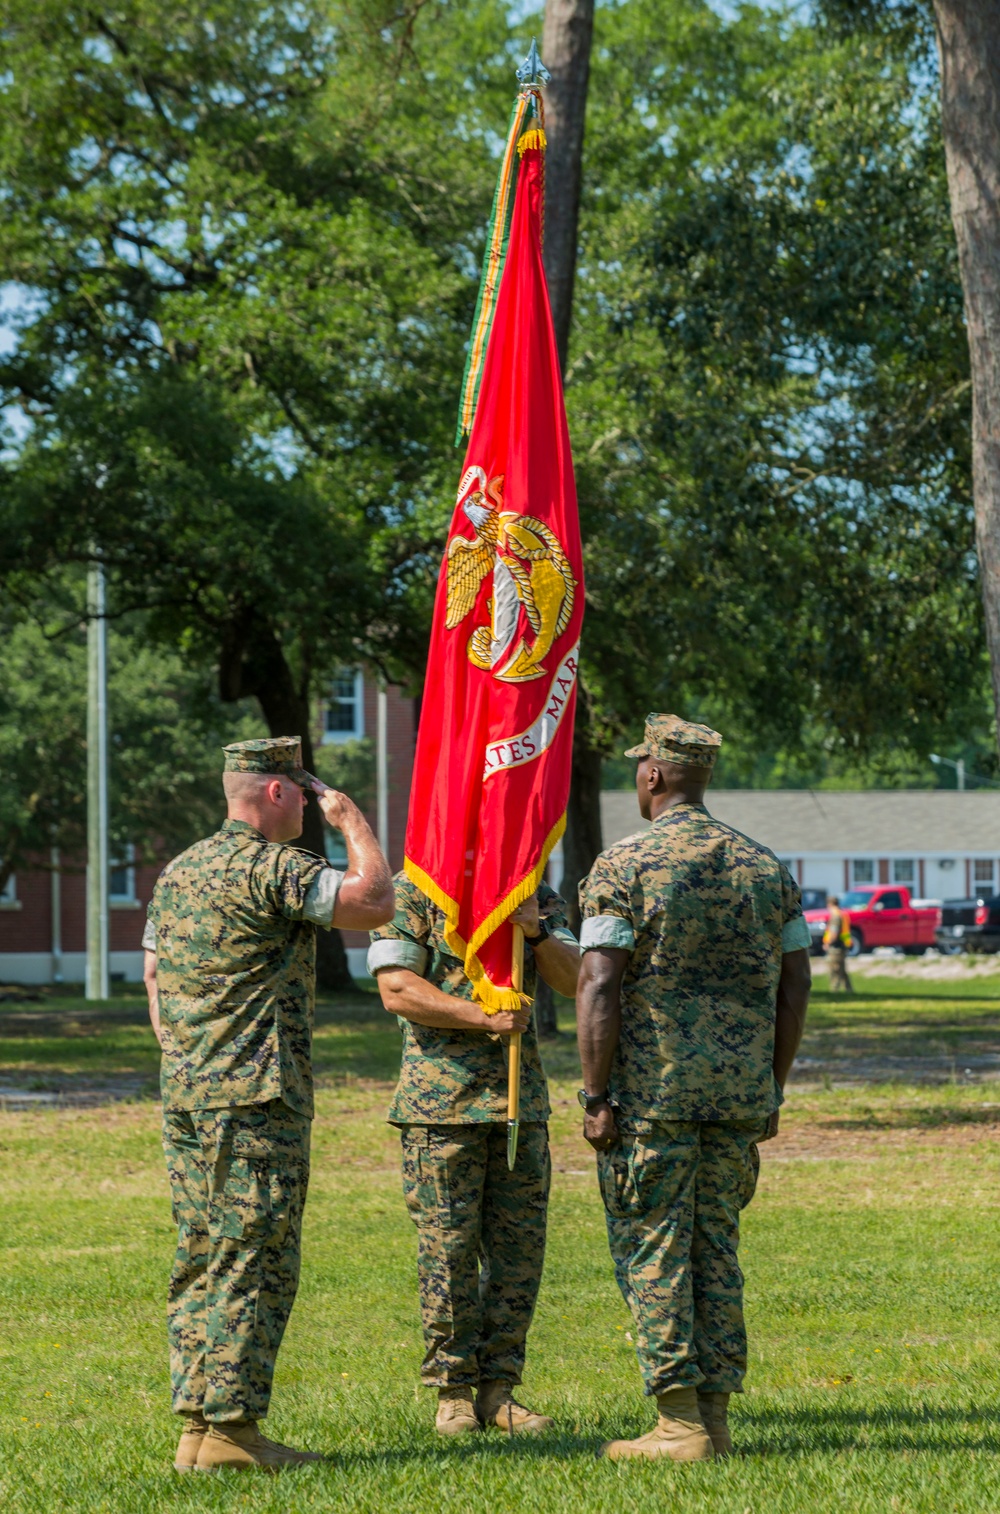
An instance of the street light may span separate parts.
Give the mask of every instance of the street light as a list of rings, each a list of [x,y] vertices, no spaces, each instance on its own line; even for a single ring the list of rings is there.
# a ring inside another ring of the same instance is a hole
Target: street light
[[[957,780],[957,788],[960,792],[965,790],[965,765],[964,760],[960,759],[955,760],[935,754],[930,754],[930,761],[937,765],[947,765],[955,769]]]

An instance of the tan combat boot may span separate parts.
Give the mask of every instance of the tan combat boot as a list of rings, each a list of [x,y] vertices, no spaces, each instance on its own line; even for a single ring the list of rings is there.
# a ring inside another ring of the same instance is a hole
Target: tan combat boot
[[[476,1406],[477,1417],[484,1428],[493,1425],[512,1435],[519,1433],[535,1434],[550,1430],[554,1427],[554,1421],[547,1416],[536,1414],[514,1400],[507,1383],[501,1379],[480,1383]]]
[[[180,1438],[175,1456],[174,1467],[178,1472],[186,1472],[194,1470],[203,1439],[209,1427],[208,1423],[200,1412],[184,1415],[185,1425]]]
[[[612,1441],[601,1447],[601,1453],[613,1461],[637,1458],[655,1459],[666,1458],[679,1462],[687,1462],[714,1459],[713,1445],[699,1413],[697,1390],[692,1387],[676,1387],[657,1395],[659,1415],[656,1428],[643,1436],[631,1441]]]
[[[203,1437],[195,1468],[200,1472],[224,1469],[246,1470],[255,1469],[271,1473],[313,1462],[320,1462],[327,1459],[322,1454],[300,1451],[269,1440],[261,1433],[256,1422],[210,1424],[207,1434]]]
[[[439,1398],[435,1426],[437,1433],[442,1436],[453,1436],[476,1432],[480,1429],[473,1402],[473,1393],[471,1387],[465,1386],[439,1388]]]
[[[706,1392],[698,1390],[697,1397],[698,1405],[705,1428],[711,1440],[716,1458],[727,1457],[733,1455],[733,1447],[728,1424],[728,1406],[730,1392]]]

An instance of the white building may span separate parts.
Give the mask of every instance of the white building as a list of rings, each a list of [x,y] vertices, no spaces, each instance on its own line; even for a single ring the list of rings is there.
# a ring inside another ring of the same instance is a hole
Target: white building
[[[841,892],[859,883],[896,883],[908,886],[916,896],[943,899],[989,894],[1000,889],[1000,790],[869,791],[729,790],[709,788],[705,802],[711,814],[771,848],[787,864],[801,887]],[[644,827],[633,791],[602,794],[602,819],[605,846]]]

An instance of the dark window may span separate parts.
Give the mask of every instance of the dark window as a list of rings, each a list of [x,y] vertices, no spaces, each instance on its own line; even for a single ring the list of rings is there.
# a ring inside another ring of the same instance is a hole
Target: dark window
[[[903,899],[901,893],[890,891],[881,895],[879,901],[884,909],[903,909]]]
[[[330,732],[355,734],[359,732],[358,683],[355,673],[351,671],[340,674],[333,681],[330,698],[326,708],[326,730]]]

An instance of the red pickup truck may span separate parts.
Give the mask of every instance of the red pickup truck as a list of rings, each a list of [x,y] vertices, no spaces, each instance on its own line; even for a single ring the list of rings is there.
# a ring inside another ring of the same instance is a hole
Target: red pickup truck
[[[840,905],[848,917],[852,941],[849,951],[852,957],[876,947],[898,947],[908,954],[919,954],[935,944],[935,933],[941,922],[941,906],[921,900],[913,900],[909,888],[897,885],[879,885],[853,889],[838,896]],[[813,954],[822,951],[822,939],[828,917],[826,908],[805,911],[804,916],[810,930]]]

